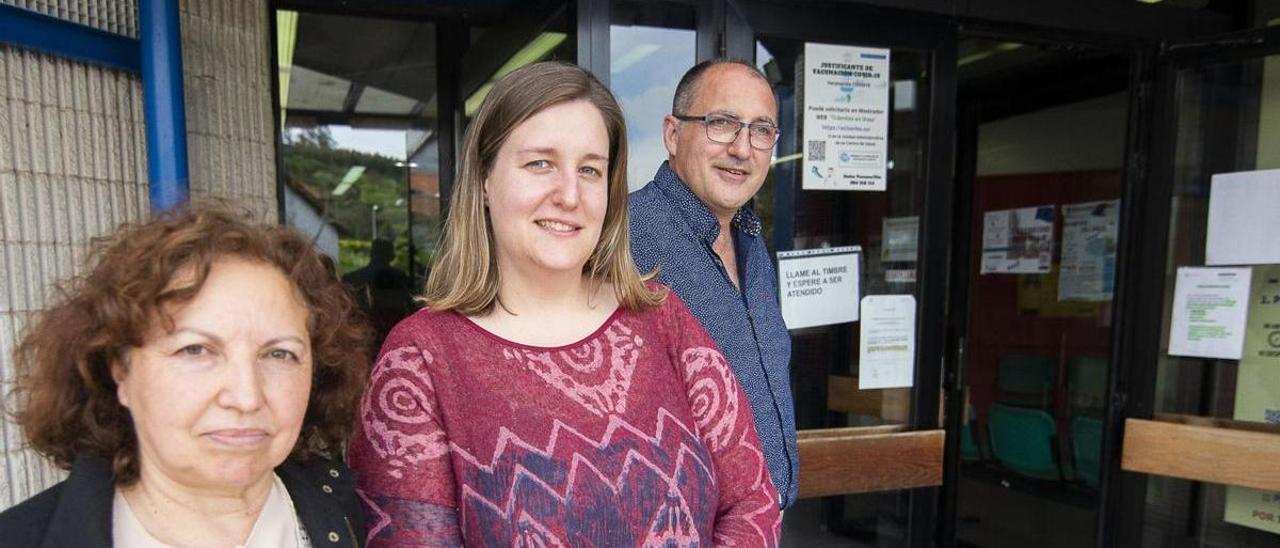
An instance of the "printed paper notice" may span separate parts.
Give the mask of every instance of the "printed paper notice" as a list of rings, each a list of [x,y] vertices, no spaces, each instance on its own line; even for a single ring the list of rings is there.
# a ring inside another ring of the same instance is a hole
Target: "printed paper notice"
[[[919,216],[911,216],[909,217],[885,217],[882,222],[882,249],[881,258],[882,262],[917,262]]]
[[[1253,267],[1248,309],[1244,350],[1237,371],[1236,388],[1233,419],[1280,425],[1280,265]],[[1280,534],[1280,493],[1228,485],[1224,513],[1224,521]]]
[[[862,299],[862,318],[860,328],[858,373],[859,389],[875,389],[909,387],[913,386],[914,366],[916,305],[913,295],[870,295]]]
[[[1206,265],[1243,265],[1280,263],[1280,225],[1280,216],[1275,213],[1280,200],[1280,169],[1272,170],[1219,174],[1212,175],[1206,237]]]
[[[984,216],[981,274],[1004,273],[1046,273],[1051,270],[1053,250],[1053,228],[1055,217],[1055,205],[986,212]]]
[[[802,187],[806,190],[833,190],[882,191],[886,189],[890,49],[882,49],[807,43],[805,47],[804,74],[804,127],[803,150],[805,164]]]
[[[794,329],[859,321],[858,309],[860,286],[859,260],[861,255],[861,246],[844,247],[778,252],[779,299],[784,321],[789,329]]]
[[[1224,268],[1180,267],[1177,272],[1168,354],[1173,355],[1240,360],[1244,340],[1246,316],[1251,277],[1249,268]]]
[[[1063,229],[1060,270],[1057,299],[1061,301],[1109,301],[1113,297],[1118,236],[1119,200],[1063,205]]]

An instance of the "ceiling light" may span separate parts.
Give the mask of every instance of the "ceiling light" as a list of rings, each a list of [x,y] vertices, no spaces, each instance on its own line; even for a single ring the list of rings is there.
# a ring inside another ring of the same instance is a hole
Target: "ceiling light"
[[[475,91],[465,102],[465,113],[468,117],[473,115],[483,102],[495,82],[507,74],[519,68],[542,60],[552,51],[567,39],[567,34],[556,32],[544,32],[530,42],[517,52],[489,78],[488,82]]]

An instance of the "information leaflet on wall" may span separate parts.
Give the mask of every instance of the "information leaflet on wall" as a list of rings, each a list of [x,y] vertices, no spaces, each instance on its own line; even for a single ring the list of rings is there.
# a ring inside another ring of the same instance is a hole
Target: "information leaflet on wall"
[[[1060,270],[1058,289],[1058,299],[1062,301],[1109,301],[1113,297],[1118,236],[1119,200],[1063,205],[1063,229]]]
[[[981,274],[1010,273],[1047,273],[1052,269],[1053,229],[1055,217],[1055,205],[1042,206],[986,212],[984,216]]]
[[[803,250],[778,253],[779,299],[784,321],[789,329],[794,329],[859,321],[858,307],[860,294],[860,269],[861,247],[857,246]]]
[[[1179,267],[1177,274],[1169,340],[1169,354],[1173,355],[1237,360],[1241,358],[1244,339],[1246,315],[1250,286],[1251,272],[1249,268]]]
[[[909,387],[913,385],[916,317],[915,298],[911,295],[868,295],[862,299],[859,345],[859,389],[875,389]]]
[[[882,262],[917,262],[919,217],[914,215],[909,217],[885,217],[882,222],[882,247],[881,258]]]
[[[1237,371],[1234,419],[1280,425],[1280,265],[1253,267],[1248,307],[1244,349]],[[1224,519],[1228,522],[1280,534],[1280,493],[1235,486],[1227,486]]]
[[[1280,170],[1256,171],[1212,175],[1206,237],[1206,265],[1244,265],[1280,263],[1280,225],[1280,216],[1275,213],[1280,200]]]
[[[886,49],[807,43],[805,47],[804,76],[804,128],[803,151],[805,162],[802,188],[806,190],[882,191],[886,189],[887,143],[889,104],[889,72],[890,50]]]

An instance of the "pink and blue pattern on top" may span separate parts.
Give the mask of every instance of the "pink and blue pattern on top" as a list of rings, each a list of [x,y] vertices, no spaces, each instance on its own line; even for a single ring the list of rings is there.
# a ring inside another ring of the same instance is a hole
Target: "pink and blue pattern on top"
[[[780,530],[780,515],[747,400],[722,354],[677,296],[671,294],[660,308],[643,312],[616,311],[597,331],[579,342],[556,348],[532,347],[501,339],[454,312],[421,311],[400,324],[385,342],[360,411],[360,424],[349,451],[349,461],[358,474],[358,490],[366,507],[370,546],[776,546]]]

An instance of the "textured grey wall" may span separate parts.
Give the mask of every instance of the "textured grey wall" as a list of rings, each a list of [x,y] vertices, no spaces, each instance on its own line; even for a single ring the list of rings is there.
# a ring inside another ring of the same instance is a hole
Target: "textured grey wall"
[[[12,349],[26,322],[44,306],[56,281],[78,273],[86,242],[123,222],[145,219],[148,209],[145,133],[140,82],[137,76],[0,45],[0,377],[6,397],[13,374]],[[231,197],[269,220],[276,217],[275,171],[270,90],[270,59],[265,0],[182,0],[181,9],[191,185],[193,196],[212,194]],[[18,503],[57,481],[62,474],[24,448],[22,436],[6,418],[0,418],[0,447],[4,458],[0,476],[0,510]],[[0,0],[6,3],[126,36],[138,35],[135,0]]]
[[[131,37],[137,37],[137,0],[0,0],[0,4],[9,4],[54,17],[106,31]]]
[[[275,220],[277,211],[274,138],[272,110],[269,31],[265,0],[183,0],[181,15],[190,176],[193,195],[212,194],[235,199],[269,220]]]

